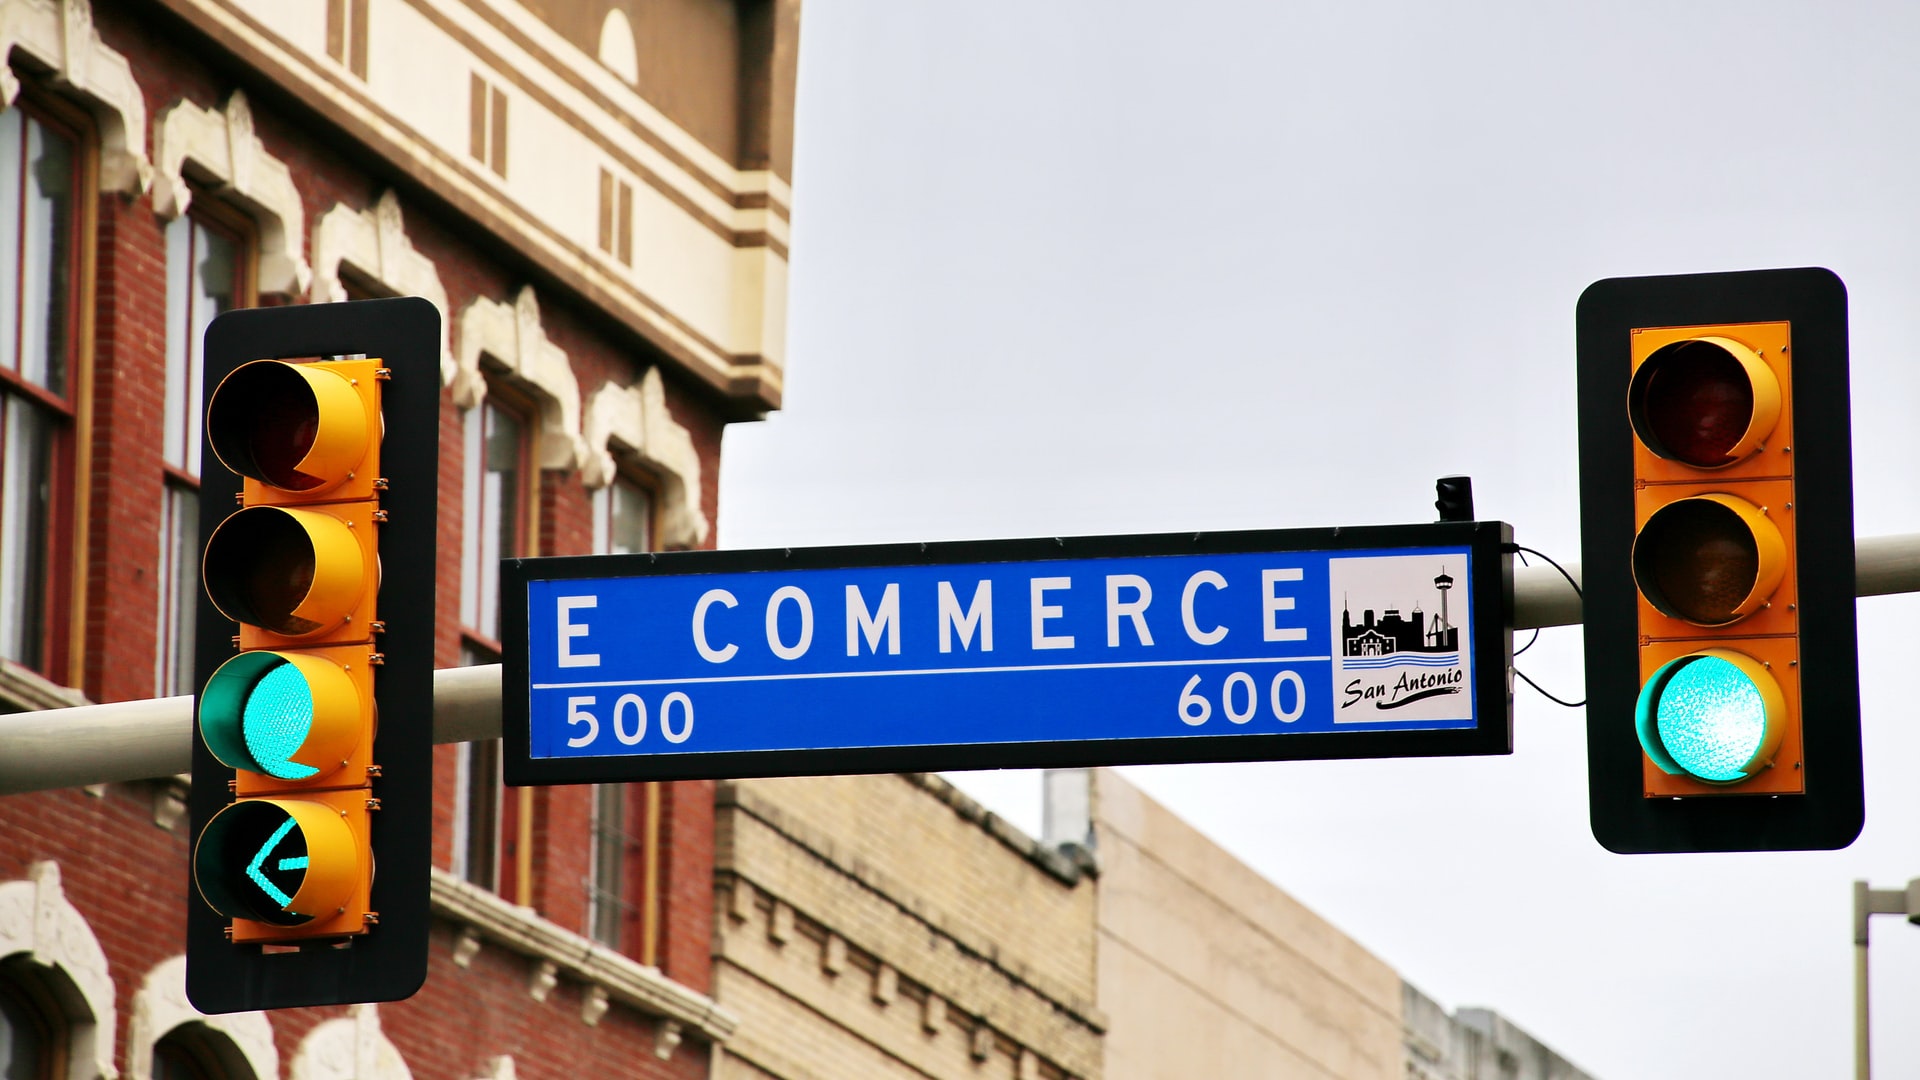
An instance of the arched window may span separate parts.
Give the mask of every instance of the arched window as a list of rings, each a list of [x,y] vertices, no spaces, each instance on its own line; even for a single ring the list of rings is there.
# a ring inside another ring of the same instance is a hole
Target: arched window
[[[0,1080],[51,1080],[65,1074],[65,1034],[55,1017],[60,1013],[18,960],[0,963]]]
[[[175,1028],[154,1045],[151,1080],[220,1080],[230,1074],[221,1066],[216,1050],[203,1027],[196,1024],[184,1024]]]

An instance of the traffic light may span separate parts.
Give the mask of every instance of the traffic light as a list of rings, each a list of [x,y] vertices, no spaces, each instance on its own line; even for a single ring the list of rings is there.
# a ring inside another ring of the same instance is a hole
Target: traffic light
[[[1618,852],[1815,849],[1846,846],[1863,821],[1855,613],[1845,286],[1826,269],[1798,269],[1604,280],[1585,290],[1577,311],[1582,545],[1591,823],[1600,843]]]
[[[398,999],[412,994],[424,980],[428,923],[435,526],[439,402],[438,311],[424,299],[403,299],[234,311],[214,319],[206,335],[203,427],[210,456],[201,482],[202,600],[196,645],[197,686],[187,978],[190,999],[207,1013]]]

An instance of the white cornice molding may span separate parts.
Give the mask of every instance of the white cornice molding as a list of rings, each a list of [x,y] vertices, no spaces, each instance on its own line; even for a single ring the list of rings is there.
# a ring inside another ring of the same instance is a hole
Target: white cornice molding
[[[192,1005],[185,991],[185,955],[176,955],[153,966],[133,1000],[133,1013],[129,1029],[128,1080],[152,1080],[155,1045],[181,1024],[197,1023],[230,1042],[247,1065],[256,1080],[277,1080],[280,1074],[279,1057],[270,1020],[265,1012],[247,1012],[219,1015],[204,1014]]]
[[[553,967],[555,975],[604,990],[610,1000],[673,1023],[712,1044],[724,1043],[738,1027],[738,1019],[710,998],[665,977],[656,967],[648,967],[536,915],[531,909],[514,905],[437,867],[432,870],[432,905],[435,915],[476,929],[484,941]]]
[[[105,45],[94,28],[90,0],[0,0],[0,60],[8,59],[16,48],[53,70],[55,83],[77,92],[98,123],[100,140],[100,183],[102,190],[135,196],[147,190],[154,170],[144,152],[147,141],[146,103],[126,57]],[[0,61],[0,100],[10,107],[17,99],[22,83],[9,64]]]
[[[118,1072],[114,1064],[117,1024],[114,987],[106,955],[84,917],[64,895],[58,865],[50,860],[31,864],[28,880],[0,883],[0,958],[23,952],[31,963],[45,967],[70,984],[71,994],[60,994],[71,1034],[68,1080],[117,1080]]]
[[[164,109],[157,120],[154,142],[157,165],[153,198],[155,212],[169,221],[187,211],[193,194],[185,181],[187,170],[248,213],[257,223],[259,244],[258,291],[291,298],[306,293],[312,273],[299,247],[304,237],[305,211],[288,165],[269,154],[256,133],[245,93],[235,89],[223,110],[204,109],[184,99]]]
[[[313,302],[345,301],[348,297],[340,272],[347,267],[397,296],[418,295],[432,303],[441,315],[441,377],[443,386],[452,383],[458,371],[450,347],[450,324],[447,293],[433,261],[416,249],[406,231],[397,193],[389,188],[369,210],[357,211],[340,202],[316,220],[311,247],[314,274],[311,298]]]
[[[471,302],[459,316],[461,341],[452,385],[454,401],[462,409],[477,407],[486,396],[486,382],[480,366],[481,355],[489,356],[536,393],[540,408],[540,433],[536,456],[540,468],[576,471],[587,461],[587,444],[581,433],[579,386],[566,352],[548,339],[542,324],[538,302],[532,285],[524,286],[511,305],[480,297]]]
[[[670,549],[700,547],[710,534],[710,521],[703,507],[701,460],[689,430],[672,417],[666,402],[663,380],[657,367],[648,369],[639,384],[625,388],[608,382],[593,393],[586,406],[585,433],[589,454],[583,470],[583,483],[592,490],[612,484],[618,473],[615,450],[629,452],[662,482],[658,546]]]
[[[412,1080],[412,1074],[400,1052],[381,1029],[377,1006],[370,1004],[351,1005],[347,1015],[325,1021],[313,1028],[302,1041],[290,1068],[290,1080]]]

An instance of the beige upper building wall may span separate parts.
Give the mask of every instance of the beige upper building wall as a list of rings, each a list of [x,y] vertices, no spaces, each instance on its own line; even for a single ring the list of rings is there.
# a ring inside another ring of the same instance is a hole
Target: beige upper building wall
[[[717,1077],[856,1080],[923,1078],[1053,1080],[1100,1077],[1100,1037],[1107,1024],[1095,1006],[1094,882],[1081,867],[1000,822],[936,777],[910,774],[751,780],[722,784],[717,825],[716,1000],[742,1020]]]
[[[1062,783],[1090,784],[1091,838],[1099,862],[1099,1006],[1111,1021],[1105,1046],[1106,1080],[1288,1080],[1389,1080],[1403,1076],[1402,981],[1391,967],[1110,770],[1071,770],[1049,774],[1050,798]]]
[[[622,322],[744,417],[778,407],[783,379],[792,128],[799,0],[186,0],[163,1],[279,86],[303,100],[389,162],[407,183],[422,185],[519,250],[564,288]]]

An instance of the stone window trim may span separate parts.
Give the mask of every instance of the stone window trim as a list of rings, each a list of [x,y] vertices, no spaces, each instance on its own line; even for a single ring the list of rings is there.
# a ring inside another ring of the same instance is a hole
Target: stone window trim
[[[187,998],[185,980],[186,959],[183,953],[159,962],[149,971],[133,1001],[133,1014],[128,1031],[129,1057],[126,1080],[152,1080],[156,1044],[182,1025],[198,1024],[225,1041],[255,1080],[279,1080],[279,1057],[270,1020],[265,1012],[247,1012],[219,1015],[202,1014]]]
[[[154,211],[168,221],[186,212],[194,194],[187,181],[190,174],[211,192],[245,212],[255,222],[257,231],[256,290],[261,294],[294,299],[306,293],[313,274],[300,248],[305,234],[305,210],[288,165],[268,153],[257,134],[245,92],[235,89],[223,109],[204,109],[185,98],[165,108],[157,119],[154,140],[157,163],[153,191]]]
[[[69,1080],[119,1080],[115,1062],[116,1013],[114,988],[106,955],[85,919],[64,895],[57,862],[42,861],[31,864],[28,879],[0,883],[0,959],[21,954],[49,975],[62,1006],[69,1049]]]
[[[345,1016],[338,1016],[316,1025],[302,1040],[289,1069],[289,1080],[412,1080],[412,1074],[402,1054],[382,1030],[377,1006],[373,1004],[353,1004]]]
[[[31,711],[72,707],[94,704],[81,690],[60,685],[21,665],[0,657],[0,711]]]
[[[148,190],[155,172],[144,152],[148,136],[145,100],[126,57],[106,45],[95,30],[90,0],[0,0],[0,60],[9,59],[16,50],[52,71],[53,86],[73,93],[92,115],[99,131],[99,189],[133,197]],[[23,84],[9,63],[0,62],[0,102],[9,107],[17,101]]]
[[[529,994],[542,1000],[561,977],[584,985],[583,999],[623,1004],[655,1019],[656,1053],[665,1046],[669,1054],[685,1034],[714,1045],[724,1044],[738,1027],[739,1019],[711,998],[666,977],[657,967],[646,966],[488,891],[461,880],[439,867],[432,868],[432,908],[434,915],[462,926],[454,961],[469,963],[483,943],[490,943],[532,960]],[[583,1017],[583,1022],[595,1023],[600,1016]]]
[[[450,345],[450,325],[447,293],[433,260],[416,249],[406,230],[397,192],[387,189],[369,209],[357,211],[340,202],[316,220],[311,243],[313,275],[311,301],[331,302],[349,299],[341,274],[348,270],[397,296],[420,296],[432,303],[441,315],[441,385],[452,385],[458,370]]]
[[[602,385],[587,401],[584,428],[588,455],[581,473],[584,484],[591,491],[611,485],[618,476],[617,454],[631,455],[660,484],[656,547],[667,550],[697,548],[705,543],[712,528],[703,504],[702,465],[690,431],[673,418],[667,406],[662,375],[657,367],[649,369],[636,386],[623,387],[610,383]]]
[[[549,340],[542,325],[538,300],[532,285],[523,286],[511,305],[481,297],[471,301],[459,316],[460,339],[456,359],[456,373],[450,383],[455,404],[463,410],[475,408],[485,399],[488,385],[480,364],[483,354],[499,364],[522,385],[531,390],[538,406],[538,429],[535,442],[535,465],[542,469],[578,471],[588,459],[588,445],[581,433],[580,389],[566,352]]]

